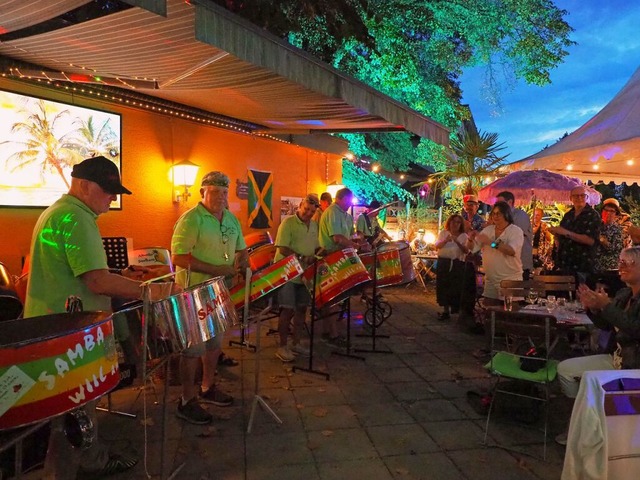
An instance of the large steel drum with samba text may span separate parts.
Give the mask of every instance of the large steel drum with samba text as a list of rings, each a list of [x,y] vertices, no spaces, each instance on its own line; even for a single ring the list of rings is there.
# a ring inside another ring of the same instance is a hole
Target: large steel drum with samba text
[[[302,280],[312,296],[315,282],[315,303],[317,308],[336,304],[350,296],[354,288],[371,280],[365,267],[354,249],[349,248],[331,253],[306,269],[302,276]],[[316,274],[314,283],[314,271]]]
[[[96,399],[107,393],[117,385],[120,378],[111,315],[104,312],[77,312],[36,317],[0,322],[0,429],[8,429],[34,423],[65,413]]]
[[[239,322],[223,277],[215,277],[200,284],[190,287],[179,293],[157,302],[152,303],[152,307],[155,326],[162,337],[170,340],[173,352],[179,352],[189,347],[203,343],[213,338]]]

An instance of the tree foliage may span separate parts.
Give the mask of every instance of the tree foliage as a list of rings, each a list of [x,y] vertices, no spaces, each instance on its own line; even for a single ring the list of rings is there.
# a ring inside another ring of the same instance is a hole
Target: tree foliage
[[[374,200],[377,200],[383,204],[398,200],[408,202],[415,199],[412,195],[401,187],[398,183],[382,175],[361,168],[346,160],[344,160],[342,165],[343,181],[346,187],[352,190],[356,198],[360,199],[360,203],[369,203]]]
[[[477,193],[486,177],[495,174],[496,170],[503,164],[506,157],[498,154],[505,148],[503,144],[498,144],[498,136],[494,133],[481,132],[466,125],[459,135],[451,140],[451,149],[445,169],[431,176],[444,189],[444,193],[453,196],[458,193],[461,195]]]
[[[501,75],[537,85],[550,84],[550,71],[563,61],[572,42],[569,38],[572,29],[564,19],[567,12],[556,7],[552,0],[287,0],[279,2],[260,0],[215,0],[220,4],[245,17],[382,92],[441,123],[455,132],[462,121],[469,118],[469,111],[461,102],[460,77],[465,67],[486,66],[489,89],[499,89]],[[380,163],[385,169],[396,170],[412,161],[441,168],[445,165],[442,148],[425,139],[414,140],[409,134],[388,139],[389,134],[365,134],[360,141],[349,136],[352,145]],[[401,158],[411,154],[411,159]]]

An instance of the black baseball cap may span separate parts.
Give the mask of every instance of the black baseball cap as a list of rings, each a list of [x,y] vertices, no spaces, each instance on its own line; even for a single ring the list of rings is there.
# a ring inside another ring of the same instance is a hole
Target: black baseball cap
[[[118,194],[129,194],[133,193],[126,188],[121,183],[119,172],[115,163],[103,156],[98,156],[83,160],[81,163],[74,165],[71,176],[75,178],[84,179],[97,183],[105,192],[113,195]]]

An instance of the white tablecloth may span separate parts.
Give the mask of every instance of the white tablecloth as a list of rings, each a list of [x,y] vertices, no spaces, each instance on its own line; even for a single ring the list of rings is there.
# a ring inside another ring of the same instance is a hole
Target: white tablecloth
[[[534,313],[547,314],[551,314],[557,319],[558,323],[569,325],[584,326],[589,326],[594,324],[585,312],[573,312],[565,308],[555,308],[550,312],[544,307],[537,305],[528,305],[523,309]]]
[[[640,370],[608,370],[585,372],[581,380],[580,387],[572,412],[567,446],[561,480],[636,480],[640,474],[640,457],[608,461],[609,457],[619,455],[640,454],[640,415],[605,416],[604,405],[605,392],[601,386],[618,378],[640,378]]]

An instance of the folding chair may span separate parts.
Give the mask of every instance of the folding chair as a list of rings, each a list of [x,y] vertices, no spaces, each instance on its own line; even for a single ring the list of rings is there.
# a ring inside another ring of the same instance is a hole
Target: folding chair
[[[499,283],[504,296],[510,296],[516,298],[521,298],[526,299],[530,291],[534,291],[538,293],[539,296],[544,296],[545,292],[545,286],[543,282],[532,280],[504,280]]]
[[[551,343],[556,327],[556,318],[551,315],[543,315],[519,311],[520,312],[499,311],[493,310],[491,314],[490,326],[491,330],[491,360],[484,366],[496,379],[492,392],[491,401],[487,417],[483,444],[486,445],[491,417],[497,394],[528,398],[541,402],[544,407],[544,439],[543,460],[546,460],[548,421],[548,406],[551,390],[551,384],[557,376],[557,361],[549,358]],[[532,359],[526,356],[501,349],[496,345],[496,335],[511,336],[526,339],[533,345],[544,349],[539,358],[541,368],[533,373],[521,369],[521,359]],[[543,396],[511,391],[501,388],[501,383],[505,380],[511,380],[537,387],[542,391]]]
[[[545,296],[550,294],[558,296],[564,296],[569,298],[569,300],[574,300],[576,297],[576,281],[574,276],[570,275],[534,275],[532,280],[544,283]]]

